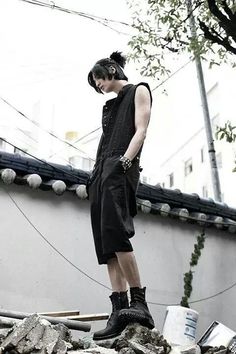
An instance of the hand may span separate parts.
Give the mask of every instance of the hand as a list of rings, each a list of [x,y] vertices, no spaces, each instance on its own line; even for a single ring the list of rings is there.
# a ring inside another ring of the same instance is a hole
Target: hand
[[[120,156],[120,160],[119,160],[121,163],[124,170],[124,174],[132,165],[132,163],[130,159],[124,156]]]

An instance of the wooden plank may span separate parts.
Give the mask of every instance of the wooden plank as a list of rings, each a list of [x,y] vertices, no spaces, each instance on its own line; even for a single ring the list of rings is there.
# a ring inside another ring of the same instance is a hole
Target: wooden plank
[[[76,316],[80,315],[80,311],[74,310],[70,311],[66,311],[50,312],[42,312],[38,314],[42,316],[59,317],[67,317],[68,319],[68,316]]]
[[[105,320],[109,318],[109,314],[105,313],[101,313],[99,314],[87,314],[75,316],[68,316],[67,319],[73,320],[77,321],[76,320],[84,322],[89,321],[94,321]]]

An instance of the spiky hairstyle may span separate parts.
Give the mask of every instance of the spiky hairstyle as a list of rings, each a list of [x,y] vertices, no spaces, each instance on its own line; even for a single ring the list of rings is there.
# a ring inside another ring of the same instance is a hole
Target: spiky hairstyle
[[[111,54],[109,58],[105,58],[98,61],[95,64],[91,70],[88,75],[88,81],[91,86],[99,93],[103,93],[96,85],[96,84],[93,77],[97,77],[95,78],[100,79],[106,80],[104,79],[112,80],[112,78],[116,79],[117,80],[124,80],[128,81],[128,79],[125,74],[124,75],[123,69],[126,63],[126,59],[121,53],[121,52],[116,51]],[[115,73],[112,73],[110,69],[112,65],[115,69]]]

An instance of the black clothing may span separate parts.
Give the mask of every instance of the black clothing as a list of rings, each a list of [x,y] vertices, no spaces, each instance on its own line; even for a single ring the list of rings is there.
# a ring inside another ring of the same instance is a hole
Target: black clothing
[[[136,192],[139,180],[139,158],[142,147],[132,162],[132,166],[125,173],[119,159],[121,155],[124,155],[135,132],[135,106],[134,101],[136,89],[139,85],[145,85],[149,90],[151,97],[149,86],[145,83],[141,83],[137,85],[128,84],[122,88],[117,97],[106,102],[103,108],[103,116],[102,121],[103,133],[98,147],[95,166],[90,180],[89,191],[89,197],[91,204],[91,220],[96,252],[99,264],[106,264],[108,259],[115,257],[115,252],[123,251],[128,252],[133,250],[132,246],[129,240],[134,234],[133,217],[137,214],[136,205]]]

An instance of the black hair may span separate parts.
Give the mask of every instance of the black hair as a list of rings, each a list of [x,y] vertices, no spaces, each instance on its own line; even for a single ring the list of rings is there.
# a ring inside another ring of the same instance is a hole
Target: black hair
[[[124,75],[123,69],[126,63],[126,59],[121,53],[121,52],[116,51],[111,54],[109,58],[105,58],[98,61],[95,64],[91,70],[88,75],[88,81],[91,86],[99,93],[103,92],[97,87],[93,77],[94,75],[97,79],[101,79],[106,80],[104,79],[112,80],[112,78],[116,79],[117,80],[124,80],[128,81],[128,79],[125,74]],[[111,66],[115,68],[115,72],[114,74],[111,70]]]

